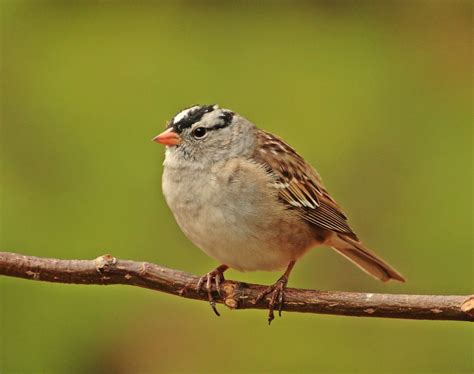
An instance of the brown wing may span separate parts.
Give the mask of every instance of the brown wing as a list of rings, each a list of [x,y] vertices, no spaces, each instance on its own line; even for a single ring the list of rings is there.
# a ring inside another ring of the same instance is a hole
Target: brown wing
[[[330,196],[322,184],[319,174],[291,147],[281,139],[269,133],[259,130],[257,138],[259,143],[254,154],[255,160],[263,165],[275,178],[274,186],[278,189],[280,197],[289,209],[293,209],[305,220],[319,227],[347,235],[354,239],[358,240],[356,235],[348,225],[347,218],[338,205]]]

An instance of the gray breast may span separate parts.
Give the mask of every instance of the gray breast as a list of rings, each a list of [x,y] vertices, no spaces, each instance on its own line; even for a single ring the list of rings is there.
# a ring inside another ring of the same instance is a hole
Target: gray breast
[[[208,170],[198,170],[194,168],[176,168],[167,164],[163,177],[163,190],[167,201],[179,225],[187,237],[205,253],[219,261],[239,270],[270,270],[284,268],[291,259],[306,250],[311,240],[306,232],[301,232],[307,225],[302,226],[299,218],[293,216],[277,201],[276,192],[272,186],[272,179],[267,173],[252,161],[237,158],[220,165],[216,165]]]

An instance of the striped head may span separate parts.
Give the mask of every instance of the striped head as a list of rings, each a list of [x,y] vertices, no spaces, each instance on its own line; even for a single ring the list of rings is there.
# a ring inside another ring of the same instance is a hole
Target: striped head
[[[251,141],[254,137],[255,126],[230,110],[221,108],[217,105],[196,105],[180,111],[168,123],[165,131],[152,140],[167,146],[166,154],[167,162],[169,157],[179,161],[196,162],[204,165],[240,155],[253,144]]]

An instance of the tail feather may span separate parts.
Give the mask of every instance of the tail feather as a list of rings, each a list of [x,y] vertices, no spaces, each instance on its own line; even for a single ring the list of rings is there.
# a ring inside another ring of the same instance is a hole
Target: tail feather
[[[332,248],[351,261],[368,274],[379,280],[386,282],[392,279],[402,282],[406,282],[403,276],[387,263],[362,245],[363,244],[345,235],[337,234],[331,239],[330,244]]]

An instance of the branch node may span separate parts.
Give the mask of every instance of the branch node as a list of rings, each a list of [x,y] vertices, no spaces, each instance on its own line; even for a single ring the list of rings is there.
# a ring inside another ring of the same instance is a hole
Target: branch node
[[[474,295],[471,295],[463,302],[461,306],[461,310],[465,313],[471,316],[474,316]]]
[[[142,262],[140,268],[139,272],[141,276],[145,276],[147,273],[149,265],[147,262]]]
[[[39,280],[40,278],[40,273],[38,272],[28,270],[27,272],[26,270],[26,275],[27,275],[36,280]]]
[[[111,255],[110,254],[106,254],[96,258],[94,261],[96,266],[96,269],[99,274],[103,274],[103,273],[108,271],[111,267],[117,263],[117,259]]]

